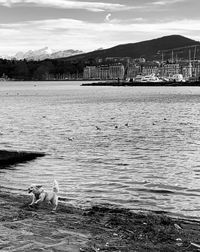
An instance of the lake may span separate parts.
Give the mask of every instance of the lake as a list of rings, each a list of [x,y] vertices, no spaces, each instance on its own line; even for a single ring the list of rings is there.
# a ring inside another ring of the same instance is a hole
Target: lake
[[[27,189],[31,183],[43,184],[45,188],[51,189],[54,178],[58,181],[60,188],[60,198],[68,204],[84,207],[99,203],[109,203],[133,209],[145,209],[167,211],[179,215],[200,217],[200,87],[80,87],[81,82],[0,82],[0,149],[46,152],[46,156],[27,163],[19,164],[8,169],[0,171],[1,190],[5,190],[17,193],[27,194]]]

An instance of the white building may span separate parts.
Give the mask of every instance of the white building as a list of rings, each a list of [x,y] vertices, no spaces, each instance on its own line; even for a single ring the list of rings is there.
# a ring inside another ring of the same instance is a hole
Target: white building
[[[119,63],[119,64],[109,66],[109,78],[112,79],[123,79],[124,77],[125,69],[123,65]]]
[[[97,67],[95,66],[87,66],[84,68],[83,75],[83,79],[96,79],[98,78],[97,71]]]
[[[123,64],[118,63],[120,64],[111,65],[91,66],[86,66],[84,69],[83,74],[83,78],[88,80],[91,79],[109,80],[123,79],[124,77],[125,69],[123,65]]]

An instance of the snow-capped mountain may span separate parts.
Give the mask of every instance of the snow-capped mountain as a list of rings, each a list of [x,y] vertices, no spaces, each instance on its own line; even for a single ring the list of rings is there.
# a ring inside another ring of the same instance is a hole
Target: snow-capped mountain
[[[70,49],[68,50],[59,51],[53,50],[47,47],[45,47],[38,50],[30,50],[26,52],[19,52],[17,53],[13,56],[3,56],[3,58],[8,59],[13,59],[20,60],[24,59],[29,60],[34,60],[38,61],[46,59],[53,59],[67,57],[83,53],[82,51]]]

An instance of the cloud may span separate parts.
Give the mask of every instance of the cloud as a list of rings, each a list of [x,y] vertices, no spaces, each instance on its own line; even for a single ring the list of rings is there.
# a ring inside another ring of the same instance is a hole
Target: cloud
[[[151,3],[154,5],[159,5],[163,6],[166,5],[175,4],[181,2],[185,2],[185,0],[170,0],[172,1],[168,0],[162,0],[158,1],[155,1]]]
[[[106,15],[105,20],[107,22],[109,22],[110,21],[111,13],[110,13]]]
[[[199,38],[200,30],[200,25],[199,27],[200,20],[189,20],[185,19],[181,20],[176,20],[169,22],[151,23],[145,20],[141,20],[141,22],[132,20],[132,22],[125,24],[119,20],[115,20],[115,22],[109,22],[95,23],[72,19],[50,19],[44,20],[23,22],[10,24],[0,24],[0,34],[4,34],[1,38],[1,49],[0,54],[12,54],[20,50],[25,51],[31,49],[38,49],[47,46],[53,49],[57,49],[61,50],[73,48],[74,49],[79,49],[85,51],[90,51],[101,47],[106,48],[120,44],[141,41],[172,34],[177,34],[184,35],[188,37],[196,39]]]
[[[32,5],[40,7],[49,7],[67,9],[84,9],[95,12],[105,11],[108,10],[117,11],[125,9],[128,9],[128,6],[121,4],[113,3],[93,2],[82,1],[72,0],[0,0],[0,5],[6,6],[7,7],[11,7],[17,5],[31,6]]]

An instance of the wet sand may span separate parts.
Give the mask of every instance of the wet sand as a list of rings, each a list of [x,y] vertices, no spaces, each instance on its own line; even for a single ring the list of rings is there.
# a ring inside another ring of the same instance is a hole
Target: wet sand
[[[170,251],[198,251],[197,245],[200,244],[199,231],[200,233],[200,223],[198,222],[168,217],[167,215],[150,212],[132,212],[126,209],[120,209],[113,206],[95,206],[89,209],[79,209],[60,202],[56,213],[51,212],[51,206],[43,204],[34,208],[28,206],[31,201],[31,196],[13,194],[0,190],[0,249],[2,252],[11,251],[15,252],[20,251],[38,252],[43,251],[95,252],[100,251],[108,252],[115,251],[127,252],[134,251],[161,251],[165,252]]]

